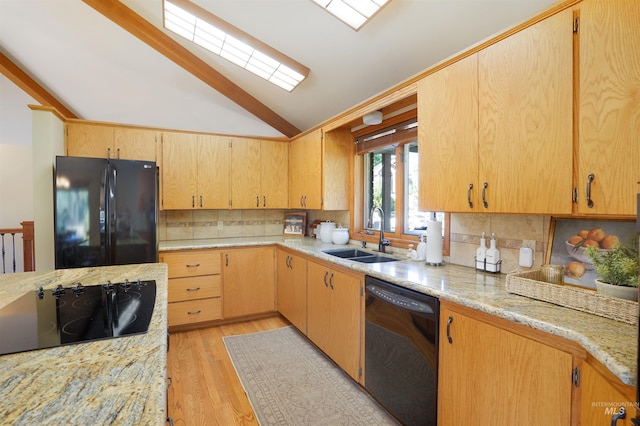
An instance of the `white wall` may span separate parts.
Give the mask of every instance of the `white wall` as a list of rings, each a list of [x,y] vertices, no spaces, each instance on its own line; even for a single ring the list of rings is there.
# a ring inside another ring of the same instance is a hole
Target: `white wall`
[[[36,102],[34,100],[5,77],[0,74],[0,228],[19,228],[22,221],[33,220],[33,186],[31,109],[27,106]],[[16,240],[16,271],[23,271],[22,240],[19,236]],[[6,267],[10,269],[11,261],[9,256],[10,246],[6,246],[7,255],[6,260]],[[6,245],[9,237],[5,237]],[[3,268],[0,264],[0,274]]]
[[[46,270],[55,268],[54,245],[54,215],[53,211],[54,201],[53,181],[54,177],[54,167],[56,155],[64,155],[64,122],[51,111],[41,110],[33,110],[33,117],[33,186],[32,190],[34,202],[34,230],[36,270]]]

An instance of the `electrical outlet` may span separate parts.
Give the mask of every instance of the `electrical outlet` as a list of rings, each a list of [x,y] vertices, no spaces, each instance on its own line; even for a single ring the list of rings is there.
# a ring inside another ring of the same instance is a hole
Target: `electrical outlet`
[[[218,224],[218,229],[219,231],[223,230],[223,222],[222,220],[218,220],[217,226]]]
[[[522,247],[527,247],[531,249],[533,253],[533,257],[535,258],[535,251],[536,241],[534,240],[523,240],[522,243]]]

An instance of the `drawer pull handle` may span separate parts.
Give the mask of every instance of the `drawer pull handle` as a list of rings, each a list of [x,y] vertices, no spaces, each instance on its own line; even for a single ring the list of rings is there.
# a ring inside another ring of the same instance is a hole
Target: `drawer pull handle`
[[[591,198],[591,187],[592,183],[596,176],[592,173],[590,173],[587,178],[586,196],[587,200],[587,205],[590,209],[594,207],[594,203],[592,199]]]
[[[620,406],[618,413],[613,416],[611,422],[611,426],[616,426],[618,420],[622,419],[626,419],[626,410],[624,406]]]
[[[200,287],[195,287],[197,288],[186,288],[186,291],[190,292],[191,291],[196,291],[200,290]]]
[[[473,203],[471,199],[471,191],[473,188],[473,183],[470,183],[468,187],[467,196],[467,200],[470,208],[473,208]]]
[[[200,311],[202,310],[198,310],[196,311],[188,311],[188,315],[196,315],[202,312]]]
[[[447,339],[450,344],[452,344],[452,339],[450,331],[451,331],[450,328],[453,321],[453,317],[451,316],[450,315],[447,322],[446,331]]]
[[[199,267],[200,265],[200,263],[197,263],[193,264],[186,264],[186,267],[190,268],[193,267]]]

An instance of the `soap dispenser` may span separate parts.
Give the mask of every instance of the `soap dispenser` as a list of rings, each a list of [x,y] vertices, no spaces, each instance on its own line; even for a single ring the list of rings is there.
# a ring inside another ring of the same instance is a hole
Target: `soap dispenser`
[[[480,240],[480,244],[476,251],[475,261],[476,263],[476,269],[481,270],[485,270],[485,265],[487,250],[486,246],[485,233],[483,232]]]
[[[495,236],[492,232],[490,243],[490,247],[486,252],[486,270],[489,272],[500,272],[500,252],[496,247],[496,243]]]

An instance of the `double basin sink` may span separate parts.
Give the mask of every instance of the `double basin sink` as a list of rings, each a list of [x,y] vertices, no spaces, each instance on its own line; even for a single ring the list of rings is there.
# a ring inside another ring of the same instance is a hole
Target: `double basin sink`
[[[328,250],[324,251],[324,253],[341,258],[362,263],[379,263],[396,261],[400,260],[393,257],[371,253],[363,250],[355,249],[338,249],[336,250]]]

